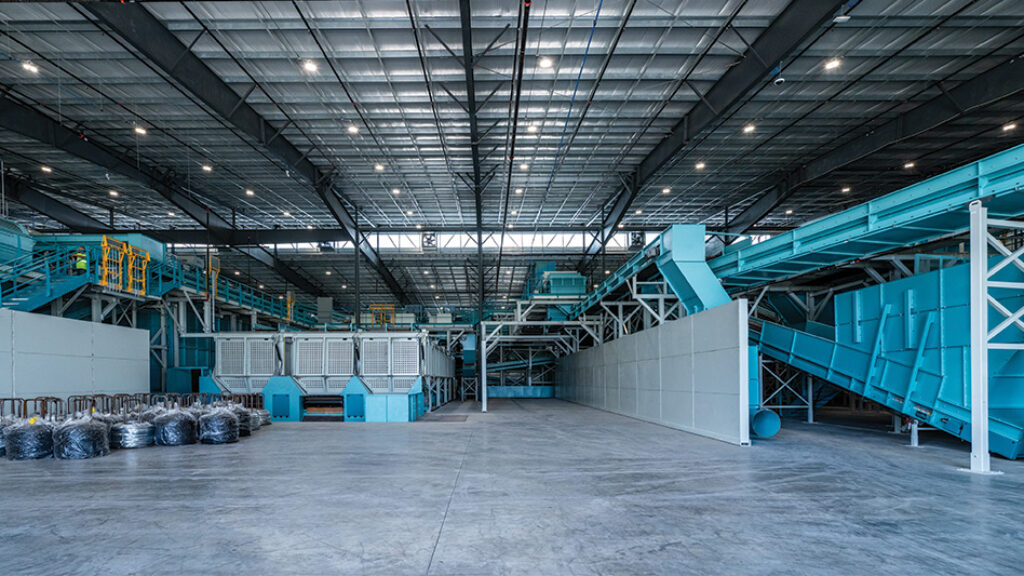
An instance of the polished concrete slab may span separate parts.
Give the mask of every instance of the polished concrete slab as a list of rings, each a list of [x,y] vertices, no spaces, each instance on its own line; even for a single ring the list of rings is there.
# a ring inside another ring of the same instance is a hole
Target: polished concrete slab
[[[488,414],[479,414],[471,404],[445,406],[441,413],[469,418],[399,424],[331,423],[276,424],[235,445],[148,448],[89,461],[0,462],[0,575],[385,574],[566,574],[1019,574],[1024,556],[1024,462],[992,461],[1001,476],[980,477],[956,470],[968,462],[967,446],[929,433],[920,448],[906,447],[907,438],[858,428],[855,421],[811,425],[788,421],[778,437],[743,448],[556,400],[494,400]]]

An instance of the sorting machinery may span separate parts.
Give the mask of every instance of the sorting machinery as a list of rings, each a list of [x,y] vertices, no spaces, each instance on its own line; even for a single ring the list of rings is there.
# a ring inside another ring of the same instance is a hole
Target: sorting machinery
[[[984,265],[989,300],[978,305],[997,311],[988,320],[989,441],[992,451],[1012,459],[1023,455],[1024,427],[1024,223],[1010,221],[1024,215],[1024,146],[1018,146],[755,244],[748,239],[727,247],[722,255],[705,263],[691,248],[705,245],[693,227],[673,226],[632,259],[570,311],[570,318],[582,315],[646,268],[655,265],[690,314],[720,304],[731,293],[741,293],[810,272],[967,232],[971,225],[969,204],[979,201],[1012,241],[1004,244],[986,228],[978,234],[999,253]],[[759,352],[914,419],[968,441],[971,437],[971,306],[970,265],[960,264],[834,296],[834,326],[803,321],[785,325],[768,322],[752,327],[751,337]]]
[[[266,408],[276,422],[324,419],[377,422],[414,421],[426,412],[451,400],[455,390],[455,368],[453,359],[424,332],[290,332],[222,333],[202,336],[216,341],[216,364],[212,375],[201,379],[203,392],[262,393]]]

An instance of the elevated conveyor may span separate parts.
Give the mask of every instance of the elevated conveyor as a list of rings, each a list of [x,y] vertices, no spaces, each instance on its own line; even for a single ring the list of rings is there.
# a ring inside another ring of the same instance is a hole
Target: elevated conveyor
[[[722,255],[707,262],[730,293],[808,273],[823,267],[845,264],[861,258],[965,232],[969,228],[968,206],[971,201],[984,199],[990,215],[996,218],[1010,218],[1024,213],[1024,145],[1004,151],[846,210],[825,217],[756,244],[748,240],[729,245]]]
[[[759,334],[752,333],[752,338],[758,343],[761,353],[859,395],[969,442],[971,437],[969,265],[960,265],[836,296],[836,325],[833,339],[764,321]],[[989,354],[990,450],[1013,460],[1022,456],[1024,437],[1024,350],[994,349]],[[1024,281],[1024,270],[1008,265],[1000,271],[998,280],[1011,286]],[[1015,287],[1016,293],[1009,293],[1001,300],[1024,304],[1024,290]],[[1006,333],[1016,341],[1024,340],[1024,331]],[[1004,318],[991,316],[990,328],[996,327]]]

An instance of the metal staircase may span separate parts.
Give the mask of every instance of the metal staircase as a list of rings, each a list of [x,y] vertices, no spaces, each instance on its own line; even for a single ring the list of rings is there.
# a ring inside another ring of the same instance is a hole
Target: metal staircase
[[[65,248],[53,251],[29,253],[2,265],[0,279],[0,306],[23,311],[33,311],[92,282],[96,282],[95,250],[85,250],[87,267],[84,271],[75,269],[76,255],[82,251],[77,248]]]

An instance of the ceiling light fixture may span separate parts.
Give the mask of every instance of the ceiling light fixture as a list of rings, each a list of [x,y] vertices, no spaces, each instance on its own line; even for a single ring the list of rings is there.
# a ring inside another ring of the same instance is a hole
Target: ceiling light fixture
[[[525,162],[520,164],[520,170],[525,171],[529,169],[529,164]]]
[[[541,68],[547,69],[552,68],[553,62],[551,58],[547,57],[541,57],[538,63]]]
[[[285,211],[281,214],[285,217],[290,217],[291,215],[289,211]]]
[[[749,133],[747,134],[754,132],[755,128],[756,127],[752,124],[747,124],[742,128],[743,133]]]
[[[235,270],[234,273],[234,275],[239,276],[241,275],[241,272],[237,270]]]
[[[903,165],[904,170],[905,169],[911,169],[915,167],[915,163],[913,162],[908,162]]]
[[[835,58],[828,60],[824,65],[825,70],[832,70],[836,69],[840,66],[841,62],[839,58]]]
[[[312,230],[315,228],[311,225],[308,225],[306,226],[307,230]]]
[[[616,226],[620,229],[624,229],[624,224],[621,223]]]
[[[423,271],[424,275],[429,275],[430,273],[430,271],[429,270],[425,270]]]
[[[416,224],[415,228],[419,230],[423,228],[422,224]]]
[[[306,72],[311,73],[316,73],[318,70],[318,65],[313,60],[307,60],[302,63],[302,67]]]
[[[843,187],[841,190],[842,193],[849,193],[851,190],[851,188],[849,187]]]
[[[254,196],[255,194],[255,192],[251,189],[247,189],[246,188],[245,193],[247,196]]]
[[[349,125],[347,129],[348,133],[351,134],[358,134],[359,130],[359,127],[355,125]]]
[[[431,284],[430,287],[432,289],[434,289],[436,287],[435,284]]]
[[[411,210],[407,210],[406,213],[406,215],[411,216],[413,215],[413,211]]]
[[[1010,123],[1003,126],[1002,129],[1003,132],[1008,132],[1013,130],[1017,127],[1016,123]]]
[[[536,125],[529,125],[527,128],[527,132],[533,134],[533,133],[537,133],[538,129]]]
[[[343,284],[342,287],[342,289],[347,289],[347,284]]]
[[[119,193],[115,190],[109,190],[108,193],[111,197],[118,197]]]
[[[636,215],[640,215],[644,212],[643,211],[642,209],[639,209],[635,210],[635,212]]]
[[[146,135],[147,131],[144,127],[140,126],[135,126],[134,128],[134,132],[139,135]]]
[[[695,165],[695,169],[698,170],[703,170],[705,167],[706,166],[704,162],[697,162]]]
[[[515,190],[515,194],[521,194],[523,193],[523,189],[521,188],[516,188]]]
[[[264,290],[264,285],[259,283],[258,288],[262,290],[263,288]]]
[[[606,275],[610,275],[610,270],[606,270],[608,269],[604,270],[604,274]]]
[[[791,209],[787,209],[785,212],[786,215],[791,215],[793,212],[793,210]]]
[[[45,173],[51,173],[53,169],[47,166],[41,166],[41,171]]]
[[[203,164],[201,168],[202,168],[202,171],[207,172],[212,172],[213,169],[212,166]]]
[[[170,217],[171,217],[175,216],[174,212],[170,212],[170,211],[166,214]]]
[[[392,191],[393,194],[396,195],[400,194],[401,190],[398,188],[393,188]]]
[[[666,187],[662,189],[662,194],[668,194],[671,192],[671,188],[667,187]]]
[[[515,210],[511,210],[511,215],[516,215],[517,213],[517,211]]]
[[[326,270],[325,273],[325,275],[330,276],[332,273],[332,271],[330,270]]]
[[[375,171],[380,172],[384,171],[384,167],[383,164],[379,163],[375,163],[374,168]]]
[[[836,23],[843,23],[848,22],[851,18],[851,16],[847,15],[838,15],[833,18],[833,22]]]
[[[22,63],[22,68],[31,73],[35,74],[39,72],[39,68],[30,61],[26,61]]]
[[[507,224],[507,226],[508,229],[513,229],[514,227],[515,226],[511,223]]]

